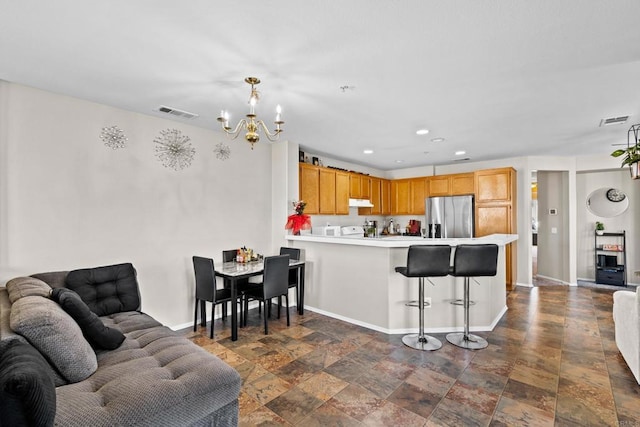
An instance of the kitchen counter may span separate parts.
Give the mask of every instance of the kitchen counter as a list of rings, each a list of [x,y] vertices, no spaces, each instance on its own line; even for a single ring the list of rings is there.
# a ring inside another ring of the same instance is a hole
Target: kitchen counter
[[[505,245],[517,240],[517,235],[496,234],[479,238],[463,239],[429,239],[413,236],[385,236],[373,238],[355,237],[333,237],[313,235],[285,236],[292,246],[302,249],[307,267],[305,285],[305,308],[333,317],[389,334],[400,334],[416,332],[418,327],[418,308],[404,306],[407,301],[416,300],[418,291],[417,278],[409,279],[395,272],[395,266],[405,266],[408,248],[412,245],[426,245],[447,244],[453,246],[451,262],[457,245],[490,243],[499,245],[498,270],[497,276],[476,278],[479,286],[472,280],[471,299],[475,302],[470,311],[470,331],[490,331],[506,311],[505,258]],[[431,299],[431,307],[425,309],[425,331],[435,333],[462,331],[464,324],[463,308],[449,303],[463,297],[463,279],[447,276],[430,279],[434,286],[426,282],[425,297]]]

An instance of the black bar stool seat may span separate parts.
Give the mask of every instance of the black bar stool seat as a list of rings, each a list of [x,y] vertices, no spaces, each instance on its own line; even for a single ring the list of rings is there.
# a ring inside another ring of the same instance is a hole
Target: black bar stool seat
[[[463,298],[464,314],[464,332],[447,334],[446,338],[451,344],[468,349],[481,349],[488,346],[488,342],[481,337],[469,333],[469,308],[471,304],[469,292],[469,277],[495,276],[497,271],[498,246],[494,244],[482,244],[480,245],[458,245],[455,250],[454,257],[454,264],[450,272],[451,275],[457,277],[464,277],[464,294]]]
[[[448,276],[450,268],[450,261],[451,247],[447,245],[414,245],[409,247],[408,251],[406,267],[396,267],[395,271],[407,277],[418,277],[419,293],[417,304],[419,311],[419,330],[418,334],[410,334],[403,337],[402,340],[404,344],[415,349],[422,350],[436,350],[441,348],[442,344],[438,339],[424,334],[424,278]]]

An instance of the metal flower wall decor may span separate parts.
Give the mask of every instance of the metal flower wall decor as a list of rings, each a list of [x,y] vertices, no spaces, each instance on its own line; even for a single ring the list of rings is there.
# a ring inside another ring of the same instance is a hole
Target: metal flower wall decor
[[[107,127],[102,128],[100,138],[104,143],[105,146],[115,149],[124,148],[128,138],[125,136],[124,131],[117,126],[113,126]]]
[[[216,158],[223,161],[228,159],[230,156],[231,151],[229,146],[223,143],[218,143],[213,150],[216,155]]]
[[[183,135],[178,129],[168,129],[160,131],[160,135],[154,139],[156,156],[164,167],[171,168],[178,171],[190,166],[195,154],[195,148],[191,145],[189,136]]]

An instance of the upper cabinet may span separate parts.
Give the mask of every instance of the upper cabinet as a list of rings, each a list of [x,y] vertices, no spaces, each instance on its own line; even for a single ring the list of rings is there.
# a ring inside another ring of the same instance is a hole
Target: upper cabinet
[[[319,202],[320,194],[319,183],[320,181],[319,168],[315,166],[304,163],[299,163],[299,191],[300,199],[306,202],[305,214],[319,214]]]
[[[391,181],[391,214],[396,215],[424,215],[425,209],[426,179],[423,177],[419,178],[401,179]]]
[[[456,174],[450,175],[450,187],[451,195],[467,195],[475,193],[475,186],[474,173],[462,173],[460,174]]]
[[[349,194],[349,173],[302,163],[299,163],[299,192],[300,200],[304,200],[307,204],[305,210],[305,214],[321,214],[325,215],[344,214],[349,214],[349,208],[348,204]]]
[[[515,170],[512,168],[503,168],[499,169],[494,169],[475,171],[476,203],[489,202],[509,202],[514,198],[515,186]]]
[[[355,173],[349,173],[350,179],[350,198],[359,199],[370,199],[371,195],[371,181],[372,177],[366,175]]]
[[[349,195],[349,185],[350,187],[349,177],[350,173],[341,171],[335,171],[336,181],[335,195],[336,199],[336,214],[349,215],[349,207],[348,203]]]
[[[426,178],[426,182],[427,188],[426,192],[429,197],[456,195],[463,195],[474,194],[474,173],[463,173],[457,174],[431,176]]]
[[[380,179],[381,195],[381,215],[391,215],[392,211],[391,192],[391,181],[386,179]]]

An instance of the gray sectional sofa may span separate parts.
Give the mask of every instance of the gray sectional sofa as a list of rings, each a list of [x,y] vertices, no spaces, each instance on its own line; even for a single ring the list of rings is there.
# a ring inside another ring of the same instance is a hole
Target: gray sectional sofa
[[[0,289],[0,425],[119,426],[229,426],[238,424],[238,400],[241,384],[240,374],[220,359],[140,311],[140,298],[135,269],[130,263],[68,272],[45,273],[14,279]]]

